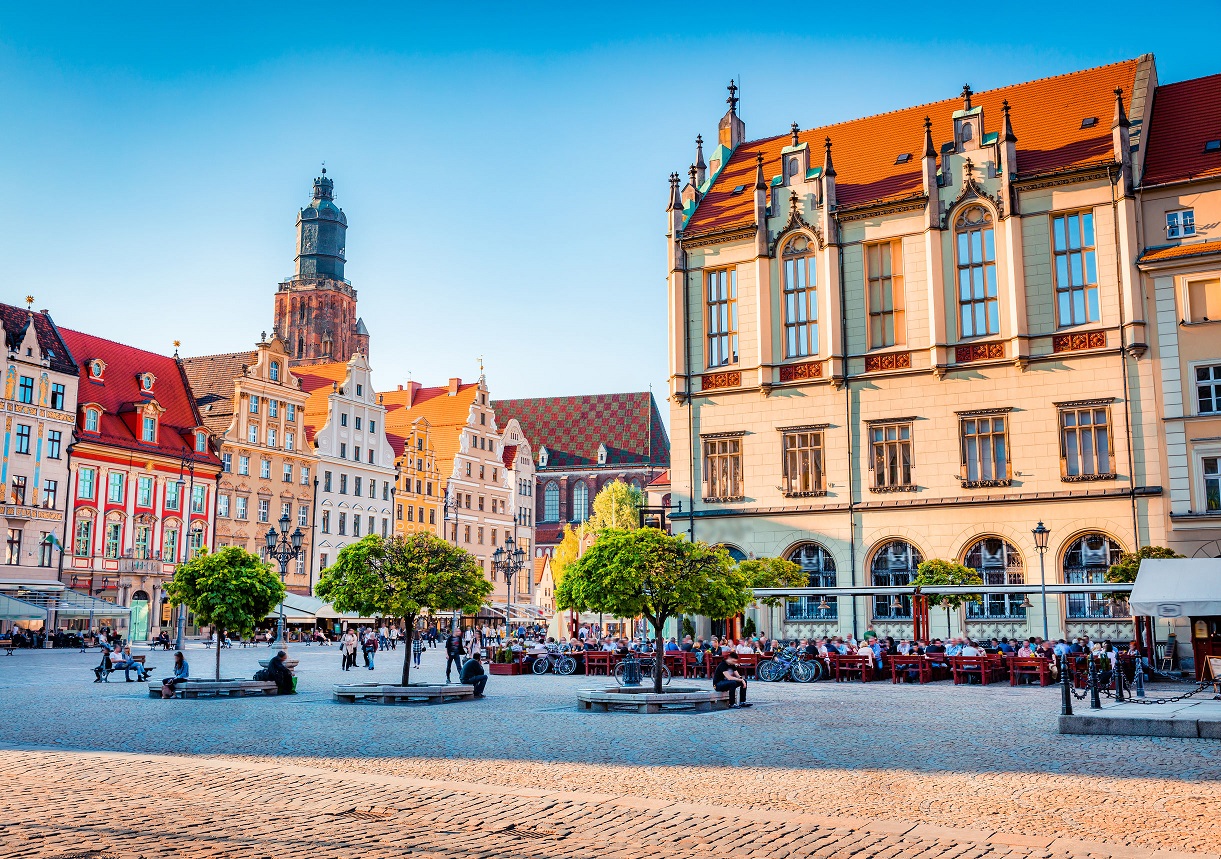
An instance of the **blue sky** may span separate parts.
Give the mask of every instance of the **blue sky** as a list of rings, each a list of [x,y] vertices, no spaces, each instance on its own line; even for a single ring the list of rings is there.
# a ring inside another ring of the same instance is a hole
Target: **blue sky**
[[[184,356],[245,349],[271,324],[273,291],[293,267],[295,217],[323,160],[349,220],[347,273],[359,292],[377,385],[474,377],[482,354],[495,397],[666,389],[664,208],[670,171],[686,172],[697,132],[714,139],[729,77],[739,77],[748,138],[781,133],[794,120],[806,127],[947,97],[968,81],[977,90],[1154,52],[1163,83],[1221,71],[1211,32],[1150,4],[1073,7],[1063,3],[996,5],[765,5],[582,4],[268,4],[8,4],[0,9],[0,155],[8,201],[0,212],[0,250],[6,263],[4,301],[18,304],[28,292],[62,324],[167,354],[179,338]],[[1198,4],[1191,19],[1210,17]]]

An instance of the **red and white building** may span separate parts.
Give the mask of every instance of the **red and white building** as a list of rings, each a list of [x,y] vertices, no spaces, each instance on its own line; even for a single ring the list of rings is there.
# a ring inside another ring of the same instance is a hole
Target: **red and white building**
[[[130,608],[128,638],[145,641],[173,623],[172,610],[164,595],[164,584],[173,574],[175,565],[211,543],[215,517],[216,486],[222,466],[195,404],[178,358],[159,355],[72,330],[59,329],[80,370],[75,439],[70,448],[68,559],[64,573],[65,585]]]

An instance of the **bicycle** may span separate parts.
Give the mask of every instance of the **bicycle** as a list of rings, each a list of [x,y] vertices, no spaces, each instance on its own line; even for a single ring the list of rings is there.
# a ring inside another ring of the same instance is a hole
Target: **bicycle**
[[[620,686],[625,685],[624,677],[626,670],[626,665],[629,660],[638,661],[642,683],[646,681],[652,683],[656,662],[654,657],[635,657],[630,655],[619,662],[615,667],[613,674],[616,683]],[[663,685],[668,685],[671,680],[671,673],[662,660],[660,667]]]
[[[824,670],[820,660],[803,660],[794,648],[786,647],[769,659],[761,660],[756,667],[756,678],[766,682],[779,682],[790,678],[796,682],[809,683],[821,678]]]
[[[533,673],[541,676],[549,670],[558,675],[565,676],[573,674],[578,669],[577,660],[569,654],[549,645],[547,654],[542,654],[536,657],[532,665]]]

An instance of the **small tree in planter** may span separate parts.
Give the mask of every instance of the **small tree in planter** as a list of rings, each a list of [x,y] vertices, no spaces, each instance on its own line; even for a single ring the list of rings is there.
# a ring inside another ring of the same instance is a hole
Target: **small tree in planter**
[[[335,563],[323,571],[314,592],[317,596],[332,603],[339,612],[353,612],[370,617],[402,617],[405,623],[406,636],[401,685],[408,686],[416,618],[425,610],[476,612],[493,590],[471,555],[431,533],[417,532],[408,535],[385,538],[372,534],[342,549]]]
[[[243,637],[251,634],[255,624],[284,598],[285,588],[278,575],[262,559],[240,547],[227,547],[211,555],[206,551],[178,566],[173,577],[164,588],[172,604],[187,606],[203,624],[213,624],[217,629],[215,679],[220,680],[220,658],[224,636],[231,632]]]
[[[620,617],[644,617],[654,629],[656,655],[653,679],[654,692],[662,692],[661,666],[664,652],[664,626],[667,620],[687,613],[722,618],[739,614],[752,599],[750,579],[734,565],[726,550],[665,533],[657,529],[647,528],[629,531],[606,529],[580,558],[569,564],[555,594],[558,608],[600,612]]]
[[[809,585],[809,577],[797,563],[785,559],[765,557],[745,560],[738,563],[738,570],[746,576],[752,588],[803,587]],[[758,597],[755,601],[769,607],[773,607],[787,601],[784,597]],[[753,621],[747,618],[743,626],[743,634],[748,637],[756,631]]]
[[[917,575],[910,583],[918,589],[940,586],[960,586],[965,587],[982,585],[983,581],[978,572],[974,569],[955,562],[938,559],[931,559],[921,562],[917,568]],[[937,594],[939,603],[946,609],[947,619],[947,632],[949,628],[951,609],[957,609],[966,603],[981,601],[983,597],[979,594]]]

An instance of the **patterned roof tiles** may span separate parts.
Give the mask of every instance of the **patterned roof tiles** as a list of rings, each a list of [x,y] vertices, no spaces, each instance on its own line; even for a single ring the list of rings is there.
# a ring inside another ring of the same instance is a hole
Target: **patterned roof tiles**
[[[648,465],[668,467],[670,452],[669,440],[656,403],[650,392],[627,393],[492,401],[499,425],[516,418],[536,454],[544,446],[549,454],[546,471],[598,467],[598,448],[604,444],[607,450],[606,467],[622,467],[628,465]]]
[[[32,318],[38,343],[43,354],[49,358],[50,369],[60,373],[77,374],[78,367],[50,317],[44,312],[31,313],[28,309],[0,303],[0,319],[3,323],[7,348],[16,348],[24,338],[26,329]]]
[[[1142,182],[1146,186],[1193,179],[1221,177],[1221,150],[1205,151],[1207,141],[1221,139],[1221,74],[1209,76],[1160,86],[1155,90]]]
[[[1001,100],[1009,100],[1017,144],[1018,171],[1024,177],[1113,160],[1110,121],[1114,111],[1114,89],[1120,86],[1129,97],[1133,89],[1139,60],[1128,61],[972,94],[973,107],[983,107],[988,134],[1001,128]],[[811,167],[822,166],[825,137],[832,138],[838,207],[843,207],[923,195],[920,155],[925,115],[931,118],[935,142],[952,139],[952,114],[964,105],[959,97],[803,131],[798,140],[811,146]],[[769,178],[781,174],[781,151],[792,143],[789,133],[740,144],[698,205],[683,231],[688,236],[754,224],[753,193],[732,193],[736,186],[754,187],[757,152],[764,155],[764,175]],[[1098,122],[1089,130],[1079,127],[1084,117],[1098,117]],[[914,154],[905,164],[894,163],[901,153]]]
[[[247,351],[201,356],[182,359],[183,368],[187,375],[196,404],[203,418],[205,426],[216,435],[223,435],[231,425],[234,412],[233,398],[235,393],[235,381],[243,374],[244,368],[253,365],[257,360],[257,353],[254,349]]]

